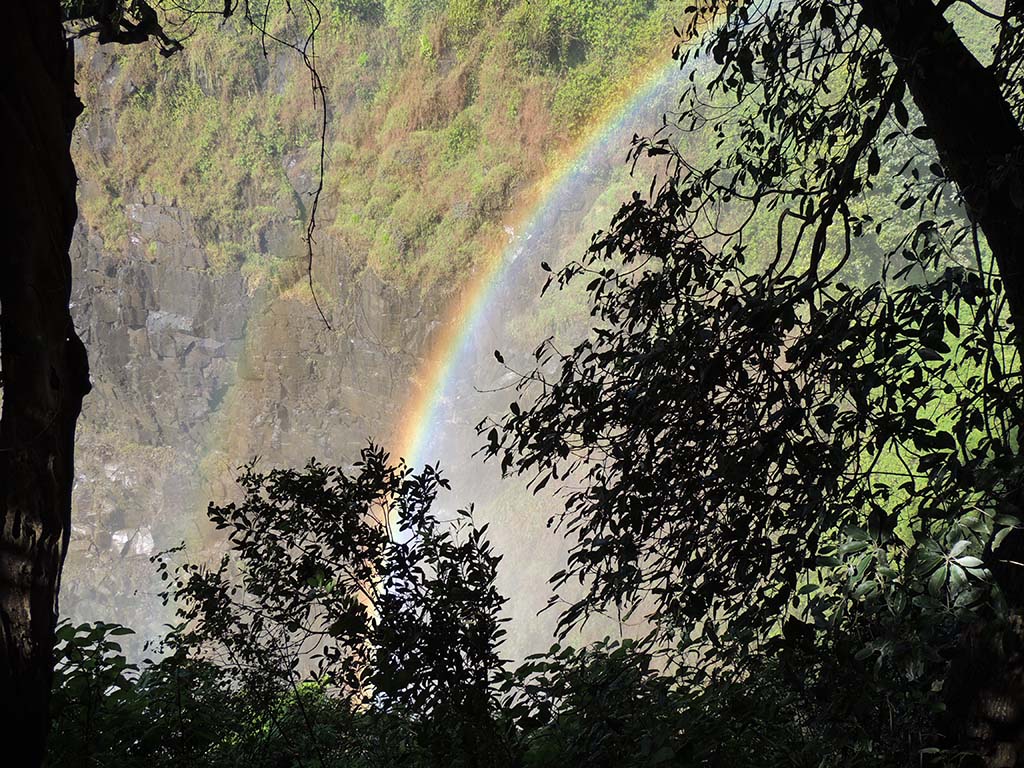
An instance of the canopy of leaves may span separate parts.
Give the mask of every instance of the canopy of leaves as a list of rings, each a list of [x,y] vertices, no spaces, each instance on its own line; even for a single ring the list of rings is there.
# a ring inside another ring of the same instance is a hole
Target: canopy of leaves
[[[1018,362],[989,255],[905,95],[905,83],[864,12],[869,5],[801,1],[768,4],[722,3],[694,8],[682,34],[700,42],[680,44],[676,56],[692,72],[677,114],[660,136],[636,141],[635,154],[666,158],[665,182],[626,204],[585,255],[556,275],[560,287],[585,278],[594,322],[588,339],[564,352],[551,340],[537,349],[537,369],[520,377],[526,407],[514,402],[505,418],[481,425],[487,454],[500,457],[506,471],[534,474],[540,486],[555,478],[570,486],[559,521],[576,543],[567,568],[554,581],[583,580],[590,589],[562,618],[570,626],[594,611],[644,609],[666,633],[701,636],[720,660],[723,646],[742,650],[771,639],[787,613],[822,629],[839,627],[851,606],[883,605],[890,611],[963,618],[1001,606],[988,569],[1000,559],[989,554],[1019,524],[1015,502],[1021,465],[1016,430],[1021,418]]]
[[[497,660],[501,601],[491,586],[496,559],[466,515],[446,522],[428,511],[440,481],[433,469],[413,476],[371,447],[351,471],[310,463],[304,471],[243,472],[244,502],[210,509],[211,519],[228,530],[232,549],[226,563],[214,571],[187,564],[173,571],[158,558],[185,621],[166,635],[158,658],[129,664],[118,645],[127,628],[101,623],[59,627],[49,757],[54,766],[315,766],[319,768],[494,766],[640,768],[653,765],[755,767],[767,765],[906,765],[922,744],[934,744],[934,660],[942,633],[905,639],[927,673],[910,679],[870,676],[873,660],[860,653],[859,637],[825,655],[789,626],[785,632],[793,641],[779,658],[765,661],[742,684],[685,666],[670,667],[641,643],[604,641],[581,650],[555,645],[510,671]],[[846,622],[851,633],[869,633],[884,620]],[[409,519],[392,537],[389,526],[399,511]]]

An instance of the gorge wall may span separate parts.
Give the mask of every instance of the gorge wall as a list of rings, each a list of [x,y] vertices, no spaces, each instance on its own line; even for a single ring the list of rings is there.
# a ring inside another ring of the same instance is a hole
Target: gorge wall
[[[365,44],[341,36],[324,56],[325,79],[341,83],[332,94],[325,223],[318,234],[314,278],[332,328],[320,320],[304,281],[303,223],[315,177],[315,137],[300,130],[272,142],[254,117],[232,143],[213,144],[193,155],[168,142],[170,121],[181,142],[216,104],[214,131],[233,132],[225,116],[272,102],[283,112],[268,121],[315,124],[315,114],[288,106],[302,67],[284,51],[263,59],[246,49],[253,66],[237,66],[227,86],[212,73],[228,43],[201,41],[176,62],[156,62],[152,52],[107,50],[79,43],[79,79],[87,106],[76,141],[82,215],[74,241],[74,316],[91,358],[94,391],[86,400],[78,441],[72,541],[62,593],[62,611],[74,620],[116,621],[135,628],[141,638],[156,637],[171,611],[161,606],[152,554],[186,540],[192,551],[212,555],[223,545],[203,524],[206,502],[231,498],[236,467],[258,455],[266,466],[302,465],[311,455],[331,463],[350,463],[367,440],[392,441],[418,385],[418,370],[447,317],[446,310],[496,252],[512,246],[532,265],[578,251],[630,184],[620,168],[634,125],[627,125],[598,166],[580,169],[574,194],[549,202],[544,236],[516,243],[515,213],[581,132],[557,122],[553,84],[568,82],[586,59],[537,71],[529,63],[510,81],[487,73],[491,47],[508,44],[497,21],[456,47],[444,14],[424,22],[412,50],[389,59],[383,51],[406,38],[386,28]],[[512,599],[510,612],[544,639],[554,617],[532,619],[547,600],[546,580],[564,555],[564,544],[545,527],[552,500],[532,500],[519,486],[497,485],[496,472],[470,464],[472,425],[508,395],[469,399],[502,377],[489,350],[520,335],[524,352],[545,328],[565,322],[572,306],[528,312],[543,280],[539,270],[527,268],[505,288],[462,377],[466,400],[444,450],[457,484],[463,480],[510,567],[502,587]],[[665,48],[660,5],[643,4],[633,57]],[[462,94],[435,116],[416,115],[420,102],[400,95],[403,87]],[[505,86],[520,106],[494,114],[493,98]],[[512,637],[513,653],[530,647],[529,632]],[[426,66],[433,78],[414,86],[409,79]],[[469,122],[475,113],[488,115],[482,129]],[[628,87],[629,67],[621,67],[619,88]],[[202,165],[227,158],[219,173]],[[614,94],[612,74],[598,85]],[[431,140],[450,155],[433,157]],[[367,75],[366,52],[377,66]],[[444,504],[473,500],[464,493]]]

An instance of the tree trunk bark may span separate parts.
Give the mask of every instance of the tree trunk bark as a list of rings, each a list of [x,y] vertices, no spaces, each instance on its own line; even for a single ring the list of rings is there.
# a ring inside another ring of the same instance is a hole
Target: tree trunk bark
[[[978,61],[931,0],[861,0],[862,20],[879,34],[927,125],[945,169],[962,194],[970,219],[981,229],[995,259],[1014,330],[1016,348],[1024,362],[1024,133],[1001,89],[999,76]],[[1024,557],[1024,537],[1017,531],[1000,547],[1000,558],[989,561],[997,583],[1014,610],[1010,625],[995,636],[979,638],[971,627],[964,632],[959,656],[954,660],[946,686],[950,715],[946,728],[954,743],[973,742],[989,768],[1007,768],[1024,763],[1024,659],[1021,611],[1024,606],[1024,568],[999,562]],[[1003,50],[1019,45],[1019,40],[1000,40]],[[1023,488],[1009,489],[1010,497],[1019,499]],[[1007,11],[1019,12],[1018,2],[1010,2]],[[1013,35],[1015,31],[1004,27],[1003,35]]]
[[[5,8],[8,33],[0,52],[0,154],[0,363],[3,380],[0,426],[0,748],[5,766],[38,766],[44,761],[59,581],[69,536],[75,424],[89,383],[85,351],[74,330],[69,310],[71,271],[68,253],[77,212],[75,200],[76,178],[70,152],[71,131],[82,106],[74,95],[73,54],[63,38],[59,0],[18,1]]]
[[[977,60],[931,0],[862,0],[863,21],[880,35],[882,43],[890,53],[928,127],[947,173],[959,187],[970,217],[983,232],[997,264],[1009,310],[1016,330],[1016,345],[1024,360],[1024,180],[1024,133],[1010,110],[996,77]]]

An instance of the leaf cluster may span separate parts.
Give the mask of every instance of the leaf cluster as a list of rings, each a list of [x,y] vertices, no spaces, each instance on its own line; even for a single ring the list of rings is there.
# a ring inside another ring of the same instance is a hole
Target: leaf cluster
[[[245,495],[241,503],[209,507],[210,521],[226,532],[231,549],[216,568],[187,563],[172,570],[166,558],[158,565],[173,584],[167,596],[175,601],[183,627],[178,641],[201,653],[214,653],[240,683],[288,687],[297,679],[313,679],[359,706],[371,702],[385,709],[396,708],[419,718],[441,717],[448,711],[472,711],[484,718],[488,712],[487,686],[500,661],[497,650],[504,633],[500,611],[505,600],[494,587],[499,557],[493,553],[482,529],[473,528],[470,509],[444,520],[431,510],[437,491],[448,483],[431,468],[414,475],[402,465],[390,466],[385,451],[370,445],[350,472],[311,461],[303,470],[277,469],[264,473],[250,463],[238,479]]]
[[[700,52],[676,118],[658,139],[637,139],[634,155],[666,158],[664,181],[626,203],[582,258],[549,278],[561,288],[586,280],[593,324],[586,339],[566,350],[551,338],[536,349],[536,369],[520,375],[520,398],[503,417],[481,423],[485,454],[500,459],[503,470],[533,476],[537,489],[555,479],[565,490],[564,510],[554,518],[573,542],[568,568],[554,577],[556,588],[580,580],[587,592],[562,615],[563,630],[600,611],[641,612],[667,635],[679,634],[703,643],[706,657],[740,665],[748,649],[768,642],[789,614],[825,630],[840,626],[848,606],[871,600],[897,580],[929,616],[999,614],[1003,597],[991,588],[1001,558],[992,554],[1019,525],[1017,497],[1022,465],[1017,443],[1021,396],[1016,354],[989,256],[942,174],[925,128],[912,128],[901,77],[857,4],[795,2],[754,6],[744,3],[696,6],[681,35],[699,40],[677,49],[684,65]],[[849,269],[881,249],[879,273]],[[683,139],[698,142],[704,153],[691,152]]]

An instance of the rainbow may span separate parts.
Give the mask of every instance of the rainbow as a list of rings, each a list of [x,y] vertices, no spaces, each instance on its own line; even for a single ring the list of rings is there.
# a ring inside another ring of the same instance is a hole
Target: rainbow
[[[600,113],[580,140],[563,152],[563,160],[528,194],[520,215],[506,222],[506,228],[521,234],[490,256],[448,309],[438,335],[413,379],[415,390],[399,418],[393,448],[412,467],[417,468],[426,462],[432,463],[442,457],[428,455],[440,436],[444,421],[444,405],[453,396],[454,372],[467,364],[476,338],[494,301],[496,291],[508,280],[527,242],[543,233],[555,215],[554,201],[570,198],[587,168],[604,159],[622,139],[627,126],[641,116],[650,120],[645,129],[656,128],[665,109],[666,96],[676,93],[672,88],[681,74],[676,61],[660,59],[632,79],[618,100]]]

